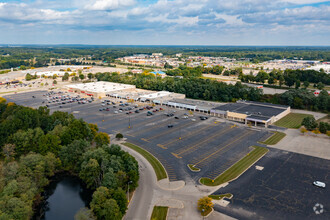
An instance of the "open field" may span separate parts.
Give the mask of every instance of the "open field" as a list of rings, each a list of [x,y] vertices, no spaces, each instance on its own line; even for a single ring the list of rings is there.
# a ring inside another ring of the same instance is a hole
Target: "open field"
[[[158,206],[154,206],[153,211],[151,216],[151,220],[166,220],[167,217],[168,207]]]
[[[297,128],[301,127],[302,120],[306,117],[312,115],[307,114],[295,113],[291,113],[289,114],[278,121],[274,123],[274,125],[287,128]]]
[[[276,144],[286,136],[286,134],[285,133],[276,131],[274,134],[265,141],[261,142],[262,143],[268,145],[274,145]]]
[[[166,172],[163,167],[157,159],[152,155],[146,151],[139,147],[133,144],[125,142],[124,145],[136,151],[146,158],[152,166],[153,167],[157,177],[158,182],[159,180],[167,178],[167,176]]]
[[[239,176],[259,159],[268,152],[267,148],[257,146],[253,146],[254,150],[246,155],[245,157],[240,160],[231,167],[228,169],[223,173],[213,180],[208,178],[201,178],[200,182],[205,185],[210,186],[216,186],[230,181],[238,177]]]

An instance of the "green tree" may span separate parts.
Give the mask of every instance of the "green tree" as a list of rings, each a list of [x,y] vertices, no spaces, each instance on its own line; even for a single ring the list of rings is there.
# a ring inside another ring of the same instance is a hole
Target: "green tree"
[[[322,82],[318,82],[320,83],[317,83],[317,87],[320,91],[321,90],[325,87],[323,83]]]
[[[307,89],[310,84],[308,81],[304,81],[303,84],[304,88],[306,88]]]
[[[67,72],[65,72],[62,78],[62,81],[67,81],[69,78],[69,73]]]
[[[108,134],[103,132],[99,132],[95,135],[94,140],[97,146],[109,145],[110,143],[110,138]]]
[[[56,85],[57,83],[56,79],[55,81],[54,79],[53,84]]]
[[[298,79],[295,83],[295,88],[298,89],[299,89],[299,88],[301,85],[300,79],[299,81]]]
[[[75,140],[69,145],[62,147],[61,152],[60,150],[59,156],[62,162],[63,166],[69,169],[73,169],[77,171],[80,169],[80,159],[85,152],[89,149],[90,145],[87,141],[83,140],[79,139],[81,140]]]
[[[123,135],[121,133],[117,133],[115,137],[117,140],[118,138],[118,140],[123,138]]]
[[[88,160],[90,161],[84,161],[81,165],[81,170],[79,174],[80,178],[86,183],[89,188],[94,189],[100,186],[102,177],[101,176],[101,169],[99,164],[97,160],[93,159]]]
[[[112,199],[110,191],[105,187],[100,187],[96,189],[96,190],[93,194],[93,198],[91,203],[90,204],[92,210],[97,217],[98,219],[113,220],[118,220],[122,218],[122,214],[118,205],[116,201],[117,200]]]
[[[307,116],[309,117],[305,117],[302,122],[302,125],[305,126],[306,129],[309,130],[315,130],[313,129],[317,128],[317,123],[314,117],[312,116]]]
[[[74,219],[77,220],[96,220],[96,218],[93,214],[93,212],[89,209],[85,207],[86,208],[82,208],[75,214]]]
[[[87,77],[88,75],[88,79],[92,80],[91,79],[95,76],[91,73],[88,73]]]
[[[28,81],[32,80],[33,78],[31,74],[29,73],[27,73],[25,77],[25,80]]]
[[[81,80],[85,79],[85,75],[81,74],[79,76],[80,80]]]
[[[330,131],[330,124],[329,124],[325,122],[320,122],[319,125],[319,131],[324,134],[326,134],[329,129]]]
[[[117,203],[121,213],[124,214],[125,214],[125,213],[127,209],[128,202],[127,197],[124,191],[120,188],[119,188],[115,190],[114,190],[112,194],[112,198],[116,200]]]

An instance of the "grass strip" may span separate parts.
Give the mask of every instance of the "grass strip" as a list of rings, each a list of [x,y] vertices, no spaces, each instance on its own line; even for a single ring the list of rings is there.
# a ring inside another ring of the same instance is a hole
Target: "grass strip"
[[[195,172],[199,172],[201,170],[198,168],[194,167],[194,165],[192,164],[188,164],[188,168],[193,171]]]
[[[273,132],[275,133],[265,141],[260,143],[264,144],[269,145],[274,145],[276,144],[286,136],[286,134],[285,133],[276,131],[277,132]]]
[[[230,199],[230,197],[231,199],[233,195],[230,193],[226,193],[228,194],[214,195],[209,195],[208,197],[215,200],[220,200],[225,197]]]
[[[309,114],[294,113],[290,113],[284,117],[276,122],[275,121],[274,125],[287,128],[293,128],[297,129],[301,127],[301,124],[304,118],[308,116],[312,116]]]
[[[134,150],[139,153],[144,157],[147,159],[154,169],[155,172],[157,177],[158,182],[159,180],[167,178],[167,175],[165,170],[161,163],[150,153],[147,151],[133,144],[127,142],[122,144]]]
[[[268,149],[263,147],[257,146],[252,146],[256,149],[249,153],[236,163],[221,174],[214,180],[207,178],[204,177],[200,179],[200,182],[205,185],[210,186],[216,186],[230,181],[233,180],[238,177],[243,173],[253,164],[265,154],[269,151]]]
[[[151,216],[151,220],[166,220],[167,217],[168,207],[160,206],[154,206],[153,211]]]

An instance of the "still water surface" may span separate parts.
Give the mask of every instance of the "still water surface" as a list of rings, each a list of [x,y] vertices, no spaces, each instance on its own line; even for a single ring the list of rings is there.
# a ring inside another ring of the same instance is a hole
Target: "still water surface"
[[[63,176],[59,180],[52,182],[46,190],[46,193],[48,198],[42,208],[42,212],[44,212],[44,216],[38,219],[51,220],[73,220],[76,213],[83,207],[87,207],[91,199],[91,192],[86,189],[81,183],[78,178],[70,176]]]

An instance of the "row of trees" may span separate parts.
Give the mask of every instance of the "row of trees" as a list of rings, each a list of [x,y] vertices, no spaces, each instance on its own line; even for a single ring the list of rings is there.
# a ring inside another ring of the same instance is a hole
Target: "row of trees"
[[[318,84],[318,88],[319,86],[321,90],[324,85],[330,85],[330,75],[321,70],[322,71],[308,70],[290,70],[288,69],[284,71],[278,70],[274,70],[269,73],[262,70],[255,76],[251,74],[247,75],[240,74],[240,78],[242,82],[255,82],[264,84],[266,81],[270,84],[277,84],[277,83],[281,86],[284,84],[289,87],[295,86],[297,88],[302,87],[300,86],[308,87],[310,83]]]
[[[51,116],[48,109],[43,107],[36,109],[20,106],[10,103],[6,104],[4,99],[0,99],[0,147],[1,151],[0,170],[0,219],[30,219],[33,214],[33,204],[40,202],[40,194],[45,186],[49,183],[49,178],[58,172],[67,171],[73,175],[79,176],[86,184],[88,188],[95,190],[89,213],[100,219],[118,219],[113,216],[122,217],[127,209],[127,200],[125,194],[128,185],[131,191],[136,188],[139,177],[137,161],[127,153],[123,151],[116,145],[109,146],[110,142],[109,136],[105,133],[99,132],[96,125],[87,123],[80,119],[76,119],[70,114],[63,112],[54,112]],[[105,201],[97,194],[101,189],[109,192],[104,194],[109,202]]]
[[[302,122],[302,124],[305,128],[305,129],[303,127],[301,130],[303,133],[307,131],[308,130],[310,131],[314,131],[315,133],[319,133],[328,134],[330,131],[330,124],[326,122],[322,122],[318,123],[317,122],[313,116],[309,116],[305,118],[304,118]]]

